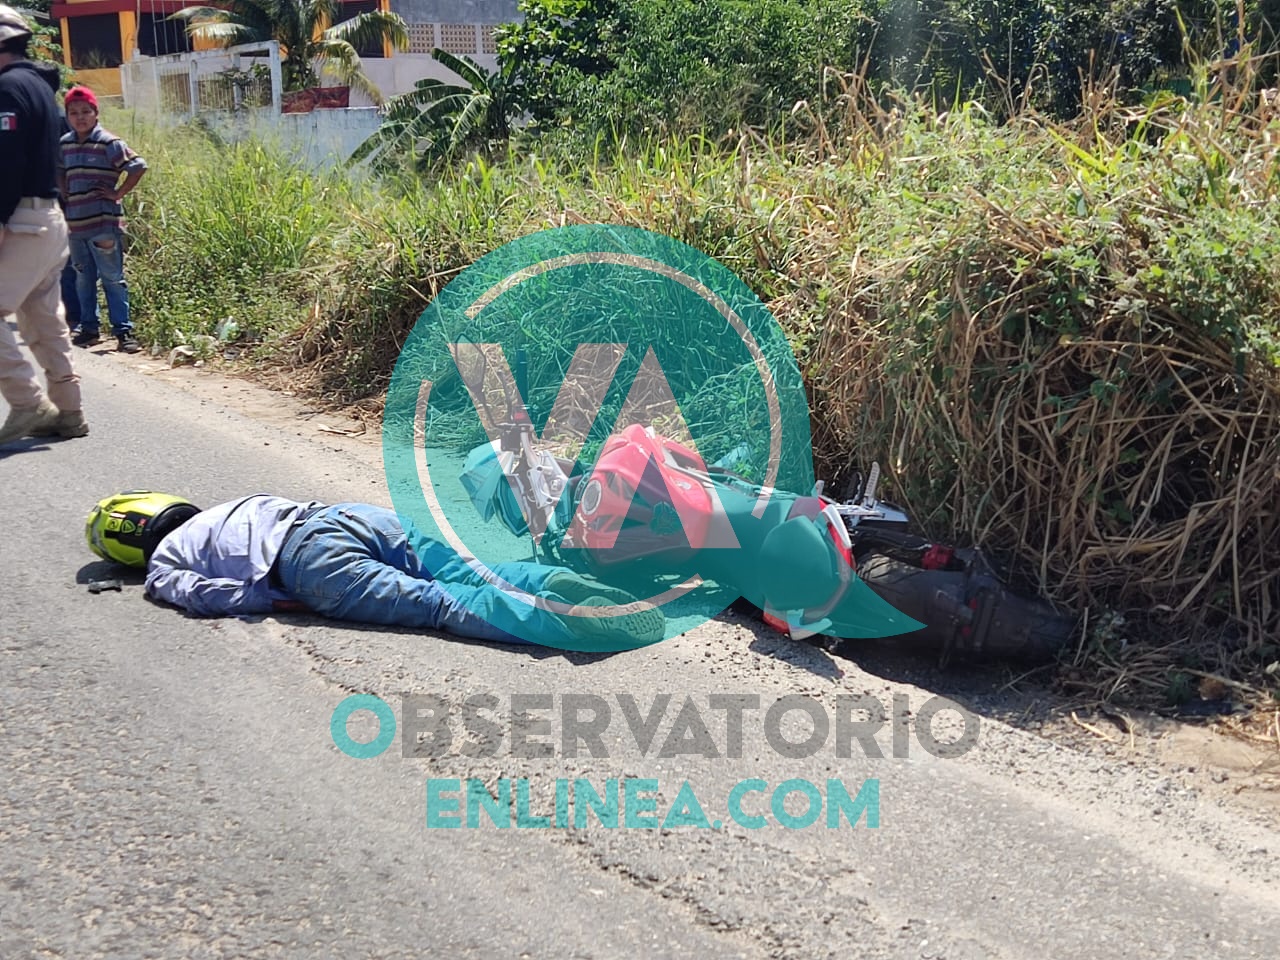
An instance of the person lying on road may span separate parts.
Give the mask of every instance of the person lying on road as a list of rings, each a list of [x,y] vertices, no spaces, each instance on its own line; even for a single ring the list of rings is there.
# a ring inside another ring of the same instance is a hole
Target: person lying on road
[[[454,551],[401,521],[396,512],[365,503],[302,503],[264,494],[251,495],[204,510],[179,497],[147,491],[131,491],[101,500],[86,520],[86,540],[100,557],[147,568],[146,594],[201,616],[248,615],[300,609],[341,620],[443,631],[462,637],[505,642],[530,642],[567,649],[624,649],[662,640],[666,622],[661,610],[624,592],[561,567],[529,562],[498,563],[491,572],[515,590],[495,587]],[[534,597],[550,602],[555,613],[530,601]],[[598,607],[612,607],[610,616],[592,613]]]

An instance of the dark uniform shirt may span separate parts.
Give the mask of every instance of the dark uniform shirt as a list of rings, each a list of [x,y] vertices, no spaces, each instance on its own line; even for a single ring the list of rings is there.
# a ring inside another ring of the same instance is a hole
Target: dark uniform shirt
[[[31,60],[17,60],[0,69],[0,224],[7,223],[22,197],[53,198],[57,196],[56,180],[60,149],[61,122],[52,91]]]

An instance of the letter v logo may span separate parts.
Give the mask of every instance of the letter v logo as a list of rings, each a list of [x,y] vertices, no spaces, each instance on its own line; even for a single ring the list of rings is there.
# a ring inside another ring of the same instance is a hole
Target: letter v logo
[[[500,344],[460,342],[450,345],[456,366],[497,455],[497,460],[536,544],[540,543],[565,489],[557,463],[539,448],[554,438],[561,460],[576,460],[626,350],[626,343],[585,343],[578,346],[541,435],[536,433],[526,411],[526,404]],[[644,356],[610,434],[617,435],[627,426],[663,422],[665,432],[681,441],[698,457],[693,469],[707,470],[679,407],[675,394],[651,346]],[[709,501],[709,512],[698,511],[679,491],[669,490],[670,501],[692,544],[698,547],[737,548],[739,544],[714,486],[696,484]],[[680,470],[667,451],[645,449],[645,461],[662,456],[667,466]],[[603,533],[599,546],[613,548],[618,528]],[[585,523],[580,503],[576,519]],[[592,412],[589,417],[573,416],[585,410]],[[504,449],[514,455],[502,456]],[[667,473],[658,472],[668,482]]]
[[[672,238],[615,224],[585,224],[532,232],[485,254],[438,290],[404,341],[387,389],[381,425],[387,491],[406,530],[413,526],[417,556],[455,603],[525,641],[578,650],[622,650],[657,641],[655,624],[633,620],[617,592],[664,606],[662,637],[675,637],[723,610],[735,589],[757,606],[785,570],[760,565],[764,539],[784,518],[789,502],[814,490],[808,397],[789,340],[766,306],[726,265]],[[853,583],[847,636],[889,636],[908,629],[859,596]],[[562,578],[566,567],[599,575],[599,592],[580,601],[546,588],[545,578]],[[719,482],[718,465],[742,479]],[[523,382],[526,357],[534,392]],[[587,476],[572,476],[570,464],[580,464]]]
[[[626,349],[626,344],[604,343],[583,343],[578,345],[541,436],[536,433],[526,411],[527,398],[522,397],[500,343],[452,343],[450,347],[454,362],[494,450],[499,464],[535,540],[539,544],[564,490],[554,458],[539,449],[553,437],[558,442],[560,458],[570,461],[576,460]],[[591,411],[589,419],[573,415],[584,409]],[[517,464],[528,468],[518,476]]]

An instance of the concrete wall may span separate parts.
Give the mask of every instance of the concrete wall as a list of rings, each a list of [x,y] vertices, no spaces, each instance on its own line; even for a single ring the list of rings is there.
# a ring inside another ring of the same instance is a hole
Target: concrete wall
[[[516,0],[390,0],[390,7],[408,23],[417,49],[387,58],[362,58],[363,70],[386,98],[412,90],[418,79],[433,78],[448,83],[463,83],[460,78],[430,56],[431,47],[438,44],[471,58],[486,71],[497,69],[497,55],[480,51],[492,48],[491,27],[518,18]],[[265,109],[240,112],[197,111],[220,135],[232,140],[251,138],[273,144],[310,166],[321,167],[344,161],[379,125],[381,118],[369,99],[352,90],[349,110],[320,109],[304,114],[279,114]],[[148,114],[162,114],[158,89],[149,100],[141,82],[125,83],[126,104]],[[215,54],[187,54],[179,57],[143,58],[120,69],[155,67],[154,61],[202,62]],[[462,28],[463,24],[474,27],[474,36]],[[323,78],[322,83],[334,83],[331,78]]]
[[[390,0],[391,11],[397,13],[408,23],[468,23],[495,24],[517,20],[517,0]]]
[[[394,57],[385,59],[362,59],[363,70],[387,99],[410,90],[419,79],[432,78],[448,83],[462,85],[464,81],[428,54],[398,53]],[[467,55],[488,72],[497,68],[497,56],[474,53]],[[350,100],[352,106],[372,106],[371,102],[353,89]]]
[[[318,169],[335,165],[346,160],[359,144],[377,129],[381,119],[375,109],[319,109],[303,114],[277,114],[267,108],[234,114],[210,114],[203,117],[216,132],[227,139],[235,141],[251,138],[277,147],[307,166]]]
[[[250,137],[278,146],[308,165],[317,168],[344,161],[379,125],[381,117],[367,98],[352,89],[349,109],[319,109],[303,114],[274,114],[268,109],[245,111],[237,114],[213,113],[201,114],[219,134],[235,141]],[[365,72],[387,98],[412,89],[417,80],[430,77],[449,83],[462,83],[461,79],[429,55],[399,53],[387,59],[368,58],[362,61]],[[476,53],[469,56],[487,71],[497,67],[497,56]]]

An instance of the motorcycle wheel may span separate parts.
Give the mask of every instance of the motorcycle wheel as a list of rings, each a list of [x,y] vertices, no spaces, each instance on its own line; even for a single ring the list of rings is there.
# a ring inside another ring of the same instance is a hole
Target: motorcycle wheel
[[[944,663],[954,655],[1016,659],[1040,662],[1055,659],[1075,635],[1076,619],[1062,615],[1044,600],[1017,595],[996,577],[976,567],[958,571],[924,569],[883,555],[869,554],[858,558],[858,575],[871,589],[901,612],[926,625],[923,629],[900,637],[907,646],[936,649]]]

